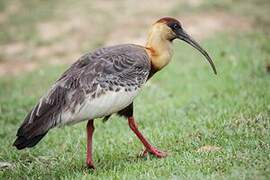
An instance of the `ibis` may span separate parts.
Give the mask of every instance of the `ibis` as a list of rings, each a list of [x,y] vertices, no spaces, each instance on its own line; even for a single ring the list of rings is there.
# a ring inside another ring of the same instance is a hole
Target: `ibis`
[[[210,64],[215,74],[217,73],[213,62],[208,54],[191,36],[187,34],[178,20],[170,17],[164,17],[157,21],[151,26],[146,45],[124,44],[100,48],[91,53],[87,53],[81,57],[66,70],[62,75],[40,99],[28,114],[19,128],[16,135],[16,139],[13,145],[19,150],[35,146],[48,132],[52,128],[59,126],[78,123],[87,120],[87,142],[86,163],[88,168],[95,168],[92,156],[92,141],[94,130],[94,119],[99,118],[109,119],[112,114],[116,114],[127,118],[128,124],[130,128],[136,135],[145,147],[142,155],[151,154],[158,158],[166,157],[167,153],[157,149],[155,146],[151,145],[145,136],[139,131],[138,126],[133,115],[133,101],[147,81],[156,73],[165,67],[171,61],[173,54],[172,44],[175,39],[179,39],[187,43],[195,48],[204,55],[206,59]]]

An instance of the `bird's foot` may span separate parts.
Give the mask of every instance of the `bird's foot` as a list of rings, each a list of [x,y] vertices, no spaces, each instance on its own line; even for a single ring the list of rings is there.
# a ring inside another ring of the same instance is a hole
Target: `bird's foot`
[[[163,158],[167,156],[168,154],[168,153],[161,151],[154,147],[149,148],[151,149],[147,149],[147,148],[143,151],[140,153],[141,158],[142,157],[146,157],[148,153],[149,153],[157,157],[158,158]]]
[[[94,163],[92,161],[88,161],[86,162],[87,168],[91,169],[95,169]]]

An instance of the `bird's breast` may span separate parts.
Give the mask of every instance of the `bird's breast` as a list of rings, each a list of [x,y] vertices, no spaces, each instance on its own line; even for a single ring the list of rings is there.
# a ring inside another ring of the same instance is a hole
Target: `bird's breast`
[[[85,99],[82,103],[77,105],[74,112],[68,111],[62,113],[62,122],[63,124],[70,123],[76,123],[82,121],[82,120],[99,118],[105,116],[115,113],[123,109],[133,102],[134,98],[138,95],[139,89],[128,91],[127,91],[123,88],[118,91],[119,92],[112,91],[108,91],[98,97],[93,98],[93,97],[89,95]]]

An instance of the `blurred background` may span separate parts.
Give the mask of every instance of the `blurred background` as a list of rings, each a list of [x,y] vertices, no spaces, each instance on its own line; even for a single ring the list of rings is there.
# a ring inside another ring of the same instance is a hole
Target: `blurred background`
[[[270,122],[270,0],[264,0],[79,0],[0,0],[0,179],[69,179],[99,178],[104,179],[155,179],[162,177],[169,179],[269,179]],[[207,50],[217,67],[218,75],[214,75],[209,65],[199,53],[183,42],[174,41],[174,57],[169,65],[153,77],[135,101],[135,116],[142,131],[160,149],[168,151],[171,155],[162,160],[153,158],[139,159],[136,155],[142,147],[140,143],[128,128],[126,121],[114,116],[106,124],[95,120],[96,130],[94,141],[94,158],[98,170],[93,172],[85,168],[85,123],[53,130],[32,150],[18,151],[12,146],[18,128],[24,118],[40,97],[67,68],[82,55],[99,47],[125,43],[137,43],[144,46],[150,25],[163,16],[171,16],[180,20],[187,32]]]
[[[40,63],[53,64],[70,63],[76,60],[81,54],[89,51],[96,47],[111,45],[122,43],[135,43],[144,44],[150,25],[158,19],[164,16],[172,16],[179,19],[187,30],[196,39],[200,40],[212,37],[221,32],[252,32],[260,30],[268,34],[270,21],[269,16],[270,6],[268,0],[192,0],[188,1],[180,0],[152,0],[146,1],[124,0],[116,1],[104,0],[100,1],[96,0],[83,0],[79,1],[71,0],[64,1],[58,0],[28,0],[24,1],[16,0],[1,0],[0,3],[0,75],[12,75],[27,71],[32,71],[39,68]]]

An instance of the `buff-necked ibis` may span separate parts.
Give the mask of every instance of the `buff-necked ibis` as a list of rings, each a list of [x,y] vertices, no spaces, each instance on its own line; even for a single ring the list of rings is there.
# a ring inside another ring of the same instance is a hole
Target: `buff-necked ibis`
[[[80,58],[67,70],[63,74],[43,97],[38,102],[27,116],[17,132],[17,138],[14,144],[18,149],[22,149],[35,146],[48,132],[51,129],[57,126],[88,120],[87,127],[87,153],[86,162],[88,167],[94,168],[92,156],[92,138],[94,130],[94,119],[102,117],[108,119],[112,114],[116,113],[127,118],[129,126],[145,147],[144,155],[150,153],[159,158],[167,156],[167,154],[152,146],[139,130],[133,116],[133,101],[145,83],[157,72],[167,65],[170,61],[173,55],[172,44],[173,40],[178,39],[183,40],[201,52],[206,57],[216,75],[216,70],[214,64],[206,51],[184,31],[179,21],[173,18],[166,17],[155,22],[152,26],[145,46],[130,44],[125,44],[102,48],[98,49],[91,53],[87,53]]]

